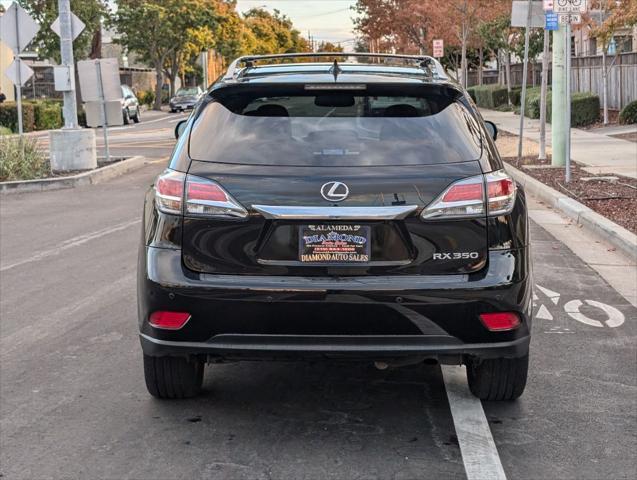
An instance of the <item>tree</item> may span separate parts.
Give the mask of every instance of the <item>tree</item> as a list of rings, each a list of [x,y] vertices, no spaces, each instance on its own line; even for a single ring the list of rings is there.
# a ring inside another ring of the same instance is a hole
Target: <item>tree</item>
[[[73,43],[75,61],[87,58],[97,58],[101,56],[101,28],[102,22],[108,15],[107,0],[71,0],[71,11],[86,24],[86,28]],[[58,5],[56,0],[19,0],[20,4],[27,10],[41,27],[33,42],[37,47],[40,57],[53,59],[58,62],[60,61],[60,44],[59,37],[50,30],[50,26],[58,16]]]
[[[509,93],[509,102],[510,104],[511,83],[510,58],[514,47],[512,41],[514,37],[510,22],[510,17],[507,15],[502,15],[491,20],[480,23],[477,28],[477,32],[483,43],[484,47],[498,58],[498,65],[501,65],[503,59],[505,64],[504,77],[504,82]]]
[[[153,109],[161,109],[163,74],[167,64],[171,65],[169,74],[178,74],[179,64],[182,60],[187,43],[191,41],[193,32],[203,28],[210,28],[216,24],[216,1],[212,0],[119,0],[117,11],[113,17],[113,24],[120,36],[118,42],[131,51],[137,53],[155,69],[156,81],[155,104]],[[170,84],[174,84],[173,76]]]
[[[307,41],[301,36],[299,31],[293,28],[291,20],[286,16],[281,14],[280,11],[275,9],[273,14],[261,8],[253,8],[243,14],[245,24],[256,40],[256,44],[253,47],[250,53],[255,54],[290,53],[305,51],[308,47]]]

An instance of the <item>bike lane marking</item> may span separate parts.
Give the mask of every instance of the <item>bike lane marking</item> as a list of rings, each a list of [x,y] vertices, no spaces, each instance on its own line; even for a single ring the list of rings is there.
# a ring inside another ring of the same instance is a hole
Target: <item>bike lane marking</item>
[[[468,387],[466,376],[466,368],[462,366],[441,365],[446,392],[466,473],[468,480],[506,480],[506,476],[486,417],[480,400],[472,395]]]

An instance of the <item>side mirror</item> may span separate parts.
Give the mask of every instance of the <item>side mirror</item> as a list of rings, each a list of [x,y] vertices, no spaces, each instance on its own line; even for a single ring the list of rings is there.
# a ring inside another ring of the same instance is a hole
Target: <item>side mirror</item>
[[[176,124],[174,132],[176,140],[177,139],[183,134],[183,133],[186,128],[188,120],[182,120]]]
[[[498,136],[498,130],[496,124],[490,121],[485,121],[485,126],[488,132],[494,141],[496,141]]]

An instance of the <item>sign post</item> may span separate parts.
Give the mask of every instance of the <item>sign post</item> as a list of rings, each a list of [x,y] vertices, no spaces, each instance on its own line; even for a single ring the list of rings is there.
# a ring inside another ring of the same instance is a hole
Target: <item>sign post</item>
[[[123,119],[120,101],[122,96],[119,74],[119,64],[116,58],[88,60],[78,62],[78,70],[82,100],[86,102],[87,124],[91,126],[102,126],[104,139],[106,162],[110,161],[110,153],[108,135],[108,126],[119,125],[123,124]],[[99,108],[99,121],[95,117],[95,110]]]
[[[18,132],[21,137],[23,134],[22,95],[22,86],[34,73],[27,65],[23,65],[19,55],[33,39],[39,30],[39,26],[16,1],[11,5],[0,19],[0,40],[4,41],[14,52],[14,61],[5,72],[16,86],[17,100]]]
[[[444,40],[442,39],[434,39],[433,42],[433,56],[436,58],[440,58],[444,57]]]
[[[530,35],[530,29],[533,27],[543,27],[545,23],[544,14],[542,10],[542,4],[529,0],[526,2],[513,2],[512,7],[512,17],[511,26],[524,26],[525,30],[525,37],[523,67],[522,89],[521,93],[520,120],[517,161],[520,161],[522,156],[525,112],[526,93],[528,70],[528,62]],[[521,16],[525,16],[522,24]]]

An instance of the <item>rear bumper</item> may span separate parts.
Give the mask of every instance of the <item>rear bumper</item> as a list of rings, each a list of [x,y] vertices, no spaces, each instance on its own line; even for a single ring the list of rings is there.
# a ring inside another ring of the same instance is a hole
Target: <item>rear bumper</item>
[[[481,358],[518,357],[527,354],[530,340],[531,310],[531,279],[527,249],[490,252],[488,267],[476,274],[441,276],[291,277],[196,274],[183,267],[180,250],[142,247],[139,254],[138,291],[140,339],[144,354],[155,356],[172,355],[207,356],[210,361],[228,359],[261,359],[297,357],[337,357],[372,358],[406,356],[432,357],[455,362],[468,355]],[[523,322],[517,330],[506,332],[490,332],[480,323],[479,314],[496,311],[516,311]],[[192,315],[190,321],[179,331],[158,330],[150,326],[147,320],[151,312],[160,310],[186,311]]]
[[[350,358],[392,358],[404,356],[419,356],[457,363],[465,356],[484,358],[520,357],[528,353],[530,339],[528,335],[514,340],[505,342],[464,344],[456,339],[446,336],[396,336],[392,337],[370,336],[305,336],[283,335],[218,335],[205,342],[189,342],[160,340],[145,334],[140,334],[142,349],[146,355],[156,356],[205,355],[213,358],[230,359],[295,358],[337,357]]]

